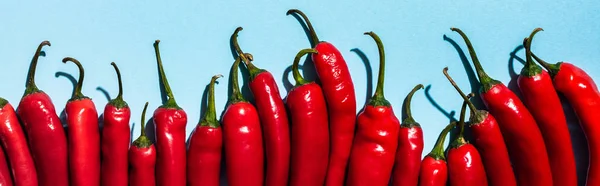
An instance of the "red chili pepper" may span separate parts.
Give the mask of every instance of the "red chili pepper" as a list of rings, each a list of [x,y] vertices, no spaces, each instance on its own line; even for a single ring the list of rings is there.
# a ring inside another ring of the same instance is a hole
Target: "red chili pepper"
[[[15,185],[26,186],[37,186],[38,184],[36,173],[35,165],[30,152],[25,135],[22,129],[14,109],[10,103],[3,98],[0,98],[0,141],[4,150],[6,153],[6,158],[11,166],[10,167],[15,181]],[[4,160],[5,155],[0,155],[0,159]],[[8,178],[10,179],[10,173]]]
[[[287,185],[288,181],[290,162],[290,132],[288,118],[283,101],[281,98],[276,82],[271,73],[263,69],[258,68],[252,64],[250,60],[244,56],[242,51],[237,42],[237,33],[243,29],[239,26],[232,37],[233,45],[248,69],[250,77],[249,87],[255,99],[255,103],[259,116],[262,130],[266,153],[266,173],[265,186],[283,186]]]
[[[448,151],[448,160],[447,158],[449,176],[450,186],[486,186],[488,183],[483,164],[479,153],[475,147],[464,138],[464,131],[466,108],[468,101],[464,101],[462,106],[458,126],[461,130],[456,138],[451,144],[450,148]]]
[[[470,102],[468,97],[462,91],[447,72],[448,68],[445,67],[443,73],[468,105],[471,111],[469,126],[471,131],[473,142],[481,156],[490,186],[516,186],[516,179],[511,164],[509,155],[502,134],[495,118],[485,110],[479,110]]]
[[[304,20],[309,30],[314,49],[319,52],[311,56],[315,66],[317,74],[320,80],[327,103],[329,116],[331,145],[330,148],[330,157],[326,182],[325,186],[338,186],[343,185],[349,158],[351,151],[356,123],[356,103],[354,87],[350,73],[346,63],[338,49],[329,42],[319,40],[307,16],[302,12],[296,9],[292,9],[287,12],[287,15],[294,13],[300,15]]]
[[[57,116],[55,108],[49,96],[45,93],[37,88],[34,78],[39,55],[46,55],[41,50],[43,46],[50,46],[50,42],[44,40],[38,47],[30,65],[25,92],[21,100],[17,109],[17,113],[21,121],[28,139],[28,143],[35,166],[38,182],[40,186],[53,185],[69,185],[68,152],[67,145],[67,141],[64,129],[58,116]]]
[[[576,165],[568,127],[561,103],[552,83],[552,79],[548,73],[540,68],[533,60],[531,54],[531,41],[536,33],[543,30],[540,28],[536,28],[529,37],[524,40],[524,47],[526,51],[526,63],[518,79],[518,85],[523,97],[523,101],[533,115],[544,138],[547,150],[553,177],[554,185],[567,186],[576,186],[578,182],[577,178]]]
[[[424,143],[423,138],[423,132],[419,123],[415,121],[412,115],[410,106],[413,95],[417,91],[425,87],[421,84],[417,84],[407,96],[405,104],[405,108],[407,116],[400,125],[399,134],[398,145],[392,177],[392,186],[416,186],[419,182],[419,171],[421,164],[421,155],[422,157]]]
[[[444,153],[444,143],[447,135],[449,131],[455,127],[456,122],[452,122],[443,129],[438,138],[431,152],[427,155],[425,157],[421,163],[419,174],[419,186],[446,186],[448,178],[448,170],[446,160]]]
[[[216,117],[214,90],[215,83],[218,78],[222,77],[222,75],[216,75],[212,77],[209,87],[208,104],[208,109],[190,136],[187,154],[187,186],[220,186],[220,180],[221,155],[223,144],[223,140],[222,129],[220,124]]]
[[[296,56],[292,68],[293,75],[296,85],[290,90],[286,99],[286,104],[290,114],[291,124],[291,140],[292,146],[290,178],[289,186],[324,185],[329,157],[329,130],[327,112],[327,107],[321,87],[313,81],[307,81],[301,75],[298,69],[299,63],[302,56],[308,53],[314,53],[318,51],[312,49],[303,49]]]
[[[263,186],[264,182],[264,154],[261,127],[258,114],[255,107],[250,103],[244,99],[239,89],[238,80],[238,70],[241,60],[239,56],[235,61],[231,69],[232,95],[229,99],[228,105],[222,117],[226,168],[227,173],[228,185],[233,186]]]
[[[540,59],[535,54],[531,54],[548,72],[552,78],[554,87],[560,93],[565,96],[579,118],[579,122],[587,138],[589,153],[589,162],[586,185],[590,186],[595,185],[600,185],[600,154],[600,123],[600,119],[598,119],[598,113],[600,113],[600,93],[595,82],[584,70],[568,62],[561,62],[554,64],[550,64]]]
[[[116,71],[119,85],[119,92],[116,98],[111,100],[105,107],[103,117],[104,124],[102,129],[101,142],[102,163],[101,166],[101,185],[106,186],[127,186],[128,182],[128,161],[127,157],[130,140],[130,129],[129,125],[131,113],[129,106],[123,99],[123,89],[120,72],[116,64],[113,61],[111,64]]]
[[[460,30],[456,28],[451,28],[452,31],[458,32],[465,41],[474,64],[482,87],[480,91],[482,100],[492,115],[494,115],[498,122],[513,165],[518,185],[538,186],[545,186],[552,185],[552,175],[546,149],[542,135],[533,117],[516,95],[501,82],[490,77],[485,73],[467,36]]]
[[[13,182],[11,178],[11,173],[8,167],[9,167],[9,165],[5,158],[6,157],[3,149],[1,147],[0,150],[0,185],[5,186],[12,186],[13,184]]]
[[[383,92],[385,68],[385,57],[383,44],[378,36],[373,32],[363,33],[372,37],[375,41],[379,49],[380,65],[377,85],[375,93],[363,110],[357,117],[357,127],[350,157],[348,175],[346,183],[351,186],[365,185],[384,186],[388,185],[393,168],[398,142],[398,134],[400,123],[398,119],[395,115],[391,104],[386,100]]]
[[[71,98],[66,104],[65,109],[67,124],[69,155],[69,163],[70,185],[92,186],[100,184],[100,137],[98,121],[98,116],[95,105],[90,98],[81,93],[84,77],[84,69],[78,60],[70,57],[67,57],[62,60],[63,63],[72,62],[76,64],[79,70],[79,78],[73,94]]]
[[[186,132],[187,116],[184,110],[178,106],[176,102],[170,87],[163,68],[159,48],[159,44],[160,40],[156,40],[154,46],[161,80],[168,98],[166,102],[154,111],[153,120],[155,125],[156,147],[157,152],[156,171],[157,184],[161,186],[165,185],[182,186],[186,185]]]
[[[141,117],[140,128],[141,132],[139,137],[132,143],[131,147],[128,152],[129,164],[129,186],[155,186],[156,184],[155,174],[156,156],[156,151],[155,147],[150,140],[146,135],[145,130],[145,114],[148,106],[148,102],[146,102]]]

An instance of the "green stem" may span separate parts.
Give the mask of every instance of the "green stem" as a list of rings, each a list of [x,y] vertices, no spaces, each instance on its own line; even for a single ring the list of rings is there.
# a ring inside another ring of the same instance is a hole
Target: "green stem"
[[[467,100],[468,101],[463,101],[463,104],[461,108],[460,117],[458,125],[460,127],[460,131],[458,137],[459,138],[463,138],[464,136],[465,121],[466,109],[469,101]]]
[[[561,62],[554,64],[548,63],[545,61],[536,56],[533,52],[532,54],[532,57],[543,67],[545,68],[552,77],[556,75],[559,71],[560,69],[560,65],[563,63]]]
[[[440,133],[438,138],[432,150],[429,154],[429,156],[430,156],[437,160],[445,160],[444,149],[444,143],[446,139],[446,137],[450,130],[456,126],[456,122],[452,122],[446,126]]]
[[[239,56],[243,56],[247,54],[241,54],[243,55],[238,56],[233,64],[231,68],[231,75],[230,75],[232,83],[232,95],[230,99],[229,100],[230,103],[228,104],[232,104],[240,102],[244,102],[246,101],[241,93],[238,81],[238,69],[240,65],[241,59],[241,57]]]
[[[385,99],[383,88],[384,88],[385,70],[385,56],[384,47],[382,42],[378,35],[373,32],[366,32],[363,34],[371,36],[375,41],[377,45],[378,49],[379,57],[380,64],[379,65],[378,80],[375,93],[374,94],[371,100],[371,104],[372,103],[376,106],[387,106],[390,104]]]
[[[140,125],[141,123],[141,131],[140,136],[142,136],[146,137],[145,126],[145,116],[148,106],[149,102],[146,102],[141,115],[141,120]]]
[[[146,102],[143,110],[141,116],[140,128],[141,132],[139,137],[134,141],[132,145],[137,147],[140,148],[146,148],[151,146],[152,144],[152,143],[146,135],[145,128],[145,114],[147,110],[148,104],[148,102]]]
[[[118,99],[122,100],[123,98],[123,88],[121,74],[119,69],[115,62],[111,62],[111,64],[114,68],[116,72],[118,81],[118,87],[119,89],[118,94],[116,98],[117,99]]]
[[[164,71],[160,54],[159,46],[160,40],[155,40],[154,46],[155,50],[155,53],[157,61],[160,77],[166,93],[168,98],[167,102],[160,107],[167,108],[173,108],[180,109],[176,102],[173,94],[167,79]]]
[[[39,44],[39,45],[31,61],[30,65],[27,79],[26,88],[24,95],[28,95],[40,91],[36,85],[35,82],[35,74],[39,56],[45,56],[45,52],[41,51],[44,46],[51,46],[51,43],[48,41],[44,41]]]
[[[521,75],[526,75],[524,76],[531,77],[537,75],[541,73],[541,68],[534,62],[532,58],[531,45],[532,40],[536,33],[544,30],[541,28],[535,28],[529,37],[524,39],[524,45],[523,43],[526,53],[526,63],[521,72]]]
[[[443,68],[443,72],[444,74],[451,84],[453,86],[463,99],[468,105],[471,111],[472,116],[473,115],[475,114],[477,110],[473,103],[470,101],[468,96],[459,88],[457,84],[453,79],[448,73],[448,67]]]
[[[304,49],[298,52],[294,59],[294,61],[292,67],[293,77],[296,82],[296,85],[294,86],[300,86],[309,83],[309,81],[305,80],[302,76],[299,71],[299,67],[300,59],[305,55],[309,53],[315,54],[318,52],[314,49],[310,48],[308,49]]]
[[[84,77],[84,70],[80,62],[77,60],[71,57],[65,57],[62,61],[63,63],[72,62],[76,64],[78,68],[79,72],[79,76],[77,84],[74,91],[71,99],[69,100],[76,100],[84,98],[86,98],[82,93],[81,91],[83,83]]]
[[[470,41],[466,35],[463,31],[457,28],[451,28],[451,30],[459,33],[464,40],[467,46],[468,50],[473,62],[479,78],[480,82],[482,85],[482,91],[485,92],[492,88],[493,85],[500,83],[500,82],[488,76],[486,72],[484,70],[482,66]]]
[[[115,62],[111,62],[111,64],[114,68],[116,72],[118,81],[118,86],[119,90],[118,94],[116,98],[111,100],[110,101],[109,103],[118,108],[120,108],[127,107],[127,103],[123,100],[123,88],[121,74],[119,69]]]
[[[286,12],[286,15],[289,15],[293,13],[296,14],[300,15],[304,20],[308,28],[312,45],[313,48],[318,44],[320,40],[319,40],[317,35],[310,21],[306,15],[301,11],[297,9],[291,9]]]
[[[208,104],[206,113],[200,121],[200,125],[203,126],[209,126],[215,128],[219,127],[219,124],[216,118],[215,98],[214,93],[215,95],[215,84],[217,79],[223,77],[223,75],[219,74],[212,77],[209,85]]]
[[[412,115],[411,108],[411,102],[412,98],[416,91],[417,91],[424,88],[425,87],[421,84],[419,84],[415,86],[407,96],[406,98],[405,105],[406,116],[408,116],[403,120],[402,125],[403,126],[408,126],[419,125],[414,119]]]
[[[262,69],[260,69],[255,66],[252,62],[253,58],[240,54],[244,54],[244,52],[242,51],[240,46],[239,46],[237,38],[240,31],[244,30],[243,29],[242,27],[237,27],[231,37],[232,43],[235,49],[238,56],[240,56],[245,65],[247,66],[251,79],[254,79],[259,73],[265,71]]]

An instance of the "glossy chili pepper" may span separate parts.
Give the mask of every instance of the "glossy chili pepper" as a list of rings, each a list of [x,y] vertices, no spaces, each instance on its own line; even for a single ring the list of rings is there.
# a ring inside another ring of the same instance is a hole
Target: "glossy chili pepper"
[[[472,45],[466,35],[460,30],[456,28],[451,28],[452,31],[458,32],[465,41],[474,64],[482,87],[480,91],[481,97],[485,105],[498,122],[513,165],[518,185],[538,186],[545,186],[552,185],[552,175],[544,141],[541,133],[533,117],[520,100],[514,93],[498,80],[493,79],[486,74],[477,57]]]
[[[160,40],[156,40],[154,45],[159,71],[161,81],[168,99],[165,103],[155,110],[153,117],[155,128],[157,159],[156,164],[156,177],[157,185],[162,186],[168,185],[179,186],[184,186],[186,183],[186,132],[187,116],[184,110],[178,106],[170,87],[163,68],[159,48],[159,44]]]
[[[454,128],[457,122],[452,122],[445,127],[440,134],[432,150],[429,154],[425,156],[421,163],[421,166],[419,172],[419,186],[446,186],[448,178],[448,170],[445,156],[444,145],[445,140],[448,132]]]
[[[131,111],[127,103],[123,99],[123,89],[120,72],[116,64],[113,61],[111,64],[114,68],[117,75],[119,87],[119,92],[116,98],[111,100],[106,105],[104,109],[103,119],[104,123],[101,135],[101,151],[102,155],[101,174],[101,185],[106,186],[128,186],[128,157],[127,157],[130,141],[130,128],[129,126]]]
[[[258,114],[255,107],[250,103],[244,99],[240,91],[238,83],[238,70],[241,60],[238,56],[231,69],[232,94],[229,99],[227,108],[222,116],[225,160],[225,164],[227,175],[228,185],[233,186],[263,186],[264,182],[264,154],[261,128]]]
[[[298,14],[303,18],[309,30],[314,49],[319,52],[311,56],[314,63],[317,74],[321,83],[328,107],[331,145],[330,148],[330,157],[327,176],[325,186],[340,186],[344,184],[345,174],[352,146],[356,123],[356,100],[353,82],[347,65],[340,52],[335,46],[328,42],[319,40],[307,16],[302,12],[296,9],[292,9],[287,12],[287,15],[292,14]]]
[[[373,32],[365,32],[364,34],[372,37],[377,44],[379,50],[380,64],[378,79],[376,90],[373,96],[363,110],[357,117],[357,127],[352,148],[349,164],[348,176],[346,181],[347,185],[354,186],[364,185],[375,186],[387,186],[392,172],[398,144],[398,134],[400,123],[393,110],[392,106],[387,99],[385,99],[383,88],[384,87],[385,61],[384,47],[379,37]]]
[[[540,28],[536,28],[529,37],[524,40],[524,47],[526,51],[526,63],[520,74],[518,81],[518,85],[522,95],[523,101],[533,115],[544,138],[552,172],[552,177],[554,185],[565,186],[575,186],[578,184],[575,159],[571,142],[570,135],[566,120],[560,100],[552,84],[552,80],[549,74],[538,66],[533,60],[531,54],[531,41],[536,33],[543,30]]]
[[[448,151],[448,157],[447,161],[448,165],[449,179],[450,186],[484,186],[488,185],[487,177],[486,176],[484,166],[479,153],[475,147],[464,138],[464,131],[466,108],[468,101],[464,101],[461,110],[458,126],[460,131],[456,139],[452,142],[449,150]]]
[[[3,98],[0,98],[0,142],[2,145],[1,151],[5,151],[6,159],[4,154],[0,155],[0,161],[8,160],[8,164],[10,164],[12,175],[14,179],[15,185],[24,186],[37,186],[38,184],[34,162],[31,156],[27,141],[13,107],[8,101]],[[9,182],[11,178],[8,172],[8,177],[4,177],[2,167],[0,170],[0,180],[8,178]],[[0,164],[7,164],[1,162]]]
[[[129,186],[155,186],[156,184],[155,174],[156,156],[156,150],[154,145],[146,135],[145,130],[145,114],[148,106],[148,102],[146,102],[141,116],[140,128],[141,132],[139,137],[132,143],[131,147],[128,152],[129,162]]]
[[[303,49],[296,56],[292,68],[293,76],[296,84],[290,91],[287,96],[286,101],[287,108],[290,114],[291,124],[291,153],[290,186],[324,185],[329,157],[329,131],[326,102],[320,86],[313,81],[307,81],[301,75],[298,69],[301,57],[308,53],[314,53],[318,51],[312,49]]]
[[[76,64],[79,70],[79,78],[73,94],[67,103],[65,109],[67,125],[69,153],[69,163],[70,185],[81,186],[87,186],[100,185],[100,137],[98,121],[98,116],[95,105],[90,98],[81,93],[84,77],[84,69],[78,60],[70,57],[67,57],[62,60],[63,63],[72,62]]]
[[[12,178],[11,177],[11,173],[9,169],[9,164],[6,160],[4,151],[1,147],[0,150],[0,185],[3,186],[12,186],[13,184]]]
[[[484,165],[485,171],[487,175],[489,185],[494,186],[516,186],[516,179],[511,164],[509,155],[500,129],[494,117],[485,110],[478,110],[450,76],[447,72],[448,68],[447,67],[442,71],[446,77],[468,105],[471,111],[469,125],[471,132],[473,143],[479,152]]]
[[[600,112],[600,93],[594,80],[582,69],[568,62],[561,62],[554,64],[547,63],[533,54],[532,55],[548,72],[552,78],[554,87],[556,90],[566,97],[579,119],[579,123],[583,130],[587,139],[589,152],[589,163],[587,175],[586,185],[590,186],[595,185],[600,185],[600,154],[600,123],[598,116]]]
[[[265,186],[285,186],[288,182],[290,162],[290,132],[288,118],[283,101],[281,98],[276,82],[271,73],[263,69],[257,68],[249,59],[244,56],[242,51],[237,42],[237,33],[243,29],[239,26],[232,37],[233,45],[248,69],[250,77],[249,87],[255,99],[255,104],[259,115],[263,136],[266,159],[266,171]]]
[[[413,95],[417,91],[425,87],[421,84],[417,84],[406,97],[405,108],[407,117],[400,124],[398,144],[392,177],[392,186],[416,186],[419,182],[419,171],[421,164],[421,158],[424,144],[423,137],[423,132],[419,123],[415,121],[412,115],[410,106]]]
[[[220,124],[216,117],[214,88],[216,80],[223,75],[216,75],[212,77],[209,87],[208,104],[207,110],[190,136],[187,154],[187,186],[220,186],[220,181],[221,154],[223,145],[223,140],[222,129]]]
[[[517,186],[517,181],[510,162],[510,158],[503,138],[495,118],[491,114],[484,110],[478,110],[464,93],[460,89],[456,83],[448,73],[448,66],[444,70],[444,74],[448,80],[467,104],[471,112],[469,119],[469,124],[474,145],[479,153],[483,162],[489,185],[496,186]]]
[[[26,89],[17,109],[17,113],[21,121],[28,139],[28,142],[35,165],[39,186],[54,185],[69,185],[68,151],[67,146],[67,140],[64,129],[54,107],[50,97],[45,93],[37,88],[34,78],[39,55],[46,55],[41,50],[43,46],[50,46],[50,42],[44,40],[38,47],[30,66],[27,80]]]

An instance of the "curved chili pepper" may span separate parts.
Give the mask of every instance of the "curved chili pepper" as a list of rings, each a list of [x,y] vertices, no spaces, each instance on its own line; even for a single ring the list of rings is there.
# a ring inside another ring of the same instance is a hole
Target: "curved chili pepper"
[[[106,105],[104,109],[103,119],[104,123],[101,136],[101,151],[102,155],[101,174],[101,185],[106,186],[127,186],[128,182],[128,160],[127,156],[130,142],[130,128],[129,126],[131,111],[127,103],[123,99],[123,89],[120,72],[116,64],[113,61],[111,64],[114,68],[117,75],[119,86],[119,92],[116,98],[111,100]]]
[[[169,85],[162,65],[162,61],[160,56],[159,45],[160,40],[156,40],[154,45],[159,72],[161,81],[168,98],[166,102],[154,111],[153,120],[155,127],[157,159],[156,164],[156,171],[157,185],[164,186],[162,185],[184,186],[186,183],[186,132],[187,116],[184,110],[177,105],[173,94]]]
[[[249,87],[255,99],[255,103],[260,119],[266,153],[266,173],[265,186],[282,186],[287,185],[289,176],[290,158],[290,132],[288,118],[283,101],[281,98],[276,82],[271,73],[263,69],[257,68],[249,59],[244,56],[242,51],[237,42],[237,33],[242,30],[242,27],[238,27],[232,37],[233,45],[248,69],[250,77]]]
[[[222,129],[219,122],[216,117],[215,101],[214,92],[216,79],[224,76],[219,74],[212,77],[209,87],[208,104],[208,109],[205,114],[201,119],[195,129],[190,136],[187,154],[187,186],[220,186],[220,177],[221,155],[223,145],[223,141]]]
[[[154,145],[146,135],[145,130],[145,114],[148,106],[148,102],[146,102],[143,110],[141,116],[140,128],[141,132],[139,137],[132,143],[131,147],[128,152],[129,164],[129,186],[155,186],[156,184],[155,174],[156,156],[156,150]]]
[[[417,91],[425,87],[421,84],[417,84],[406,97],[405,108],[407,116],[400,125],[398,144],[392,176],[392,186],[416,186],[419,182],[419,171],[421,164],[421,155],[422,157],[424,143],[423,138],[423,132],[419,123],[415,121],[412,115],[410,106],[413,95]]]
[[[340,52],[335,46],[328,42],[319,40],[307,16],[302,12],[296,9],[291,9],[285,14],[298,14],[303,18],[309,30],[314,49],[319,52],[311,56],[314,63],[317,74],[321,83],[328,107],[331,145],[330,149],[330,157],[326,181],[326,186],[338,186],[343,185],[347,166],[352,147],[353,140],[356,124],[356,101],[354,87],[348,67]]]
[[[286,102],[287,107],[290,114],[291,124],[291,142],[292,146],[290,178],[289,186],[324,185],[329,157],[329,131],[326,102],[320,86],[313,81],[307,81],[301,75],[298,69],[299,63],[302,56],[308,53],[314,53],[318,51],[312,49],[303,49],[296,56],[292,68],[293,76],[296,84],[287,95]]]
[[[448,68],[447,67],[442,71],[452,85],[457,91],[468,105],[471,111],[470,113],[469,126],[471,131],[473,142],[481,156],[487,176],[489,185],[494,186],[516,186],[516,179],[511,164],[509,155],[502,134],[495,118],[485,110],[478,110],[469,99],[467,95],[465,95],[448,73]]]
[[[578,116],[580,125],[584,132],[587,139],[589,152],[589,163],[587,175],[586,185],[590,186],[595,185],[600,185],[600,154],[600,124],[600,120],[597,115],[600,113],[600,93],[594,80],[582,69],[568,62],[561,62],[554,64],[547,63],[532,53],[532,57],[540,63],[548,72],[552,78],[554,87],[557,91],[564,95]]]
[[[578,182],[576,168],[576,164],[567,123],[560,100],[552,84],[552,80],[549,74],[538,66],[533,60],[531,54],[531,41],[536,33],[543,30],[540,28],[536,28],[529,37],[524,40],[524,47],[526,51],[526,63],[522,70],[518,79],[518,85],[522,95],[523,101],[533,115],[544,138],[552,172],[554,185],[567,186],[576,186]]]
[[[419,172],[419,186],[446,186],[448,178],[448,170],[445,156],[444,145],[445,140],[448,132],[454,128],[457,122],[452,122],[446,126],[439,135],[439,136],[431,152],[422,160],[421,165]]]
[[[5,157],[6,157],[3,149],[1,147],[0,149],[0,185],[3,186],[12,186],[13,184],[12,178],[11,177],[11,173],[9,169],[9,165]]]
[[[373,32],[365,32],[364,34],[372,37],[377,44],[379,50],[380,64],[378,79],[376,90],[373,96],[363,110],[357,117],[357,127],[350,157],[348,175],[346,183],[351,186],[360,185],[387,186],[392,172],[398,143],[398,134],[400,123],[398,119],[395,115],[391,104],[386,100],[383,92],[385,73],[385,57],[383,44],[378,36]]]
[[[100,184],[100,137],[98,121],[98,116],[95,105],[90,98],[81,93],[84,77],[84,69],[79,61],[71,57],[67,57],[62,60],[63,63],[72,62],[76,64],[79,70],[79,78],[73,94],[65,106],[67,125],[69,152],[69,163],[70,185],[80,186],[91,186]]]
[[[9,177],[5,177],[3,170],[5,168],[1,164],[5,165],[10,164],[11,171],[14,179],[15,185],[24,186],[37,186],[38,184],[34,162],[31,156],[27,141],[13,107],[8,101],[3,98],[0,98],[0,141],[2,145],[0,152],[5,150],[6,157],[4,154],[0,154],[0,180],[11,181],[10,172],[7,171]],[[9,162],[3,162],[7,160]],[[4,185],[1,182],[0,185]]]
[[[233,92],[229,99],[227,108],[222,116],[226,170],[227,172],[228,185],[233,186],[263,186],[264,182],[264,154],[261,128],[258,114],[254,106],[243,98],[238,85],[238,70],[241,60],[238,56],[232,66],[231,75],[232,88]],[[241,54],[245,56],[250,54]]]
[[[448,151],[448,158],[447,160],[450,186],[486,186],[488,183],[483,164],[479,153],[475,147],[464,138],[464,130],[466,109],[468,101],[464,101],[461,110],[458,126],[460,131],[456,139],[452,142],[449,150]]]
[[[28,139],[28,142],[35,165],[39,186],[56,185],[69,185],[68,151],[67,146],[67,140],[64,129],[54,107],[50,97],[36,86],[34,78],[37,64],[39,56],[46,54],[41,51],[43,46],[50,46],[50,42],[44,40],[38,47],[30,65],[25,92],[21,100],[17,109],[17,113],[21,121]]]
[[[486,74],[477,57],[472,45],[467,37],[462,31],[457,28],[451,28],[452,31],[458,32],[465,41],[474,64],[482,87],[480,91],[481,98],[491,114],[494,115],[498,122],[513,165],[518,185],[539,186],[545,186],[552,185],[552,175],[546,149],[542,135],[533,117],[516,95],[501,82],[490,77]]]

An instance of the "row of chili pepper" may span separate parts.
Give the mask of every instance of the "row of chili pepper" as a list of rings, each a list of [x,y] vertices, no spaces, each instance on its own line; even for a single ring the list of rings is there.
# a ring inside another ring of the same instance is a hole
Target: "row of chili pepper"
[[[42,48],[51,44],[47,41],[42,42],[37,49],[30,66],[25,93],[16,110],[5,99],[0,99],[0,158],[0,177],[0,185],[185,185],[219,185],[221,162],[225,162],[228,185],[272,186],[287,185],[393,185],[397,186],[436,185],[496,185],[500,186],[521,185],[577,185],[574,157],[565,118],[557,92],[562,93],[574,108],[588,140],[590,155],[587,185],[600,185],[600,164],[597,159],[600,152],[596,112],[600,110],[600,95],[593,79],[581,69],[569,63],[548,64],[531,52],[531,41],[539,28],[523,41],[527,61],[518,80],[523,102],[501,82],[493,79],[485,73],[468,38],[461,30],[454,28],[465,40],[482,86],[480,95],[488,111],[477,109],[451,78],[446,67],[443,72],[464,100],[459,121],[450,123],[441,133],[432,151],[422,160],[423,134],[420,124],[412,118],[410,106],[412,97],[423,85],[416,85],[406,98],[407,118],[401,121],[395,116],[391,103],[384,98],[385,53],[381,39],[373,32],[364,33],[374,39],[379,49],[380,66],[376,91],[360,113],[356,116],[355,92],[348,68],[340,52],[330,43],[319,40],[313,27],[305,14],[293,8],[286,13],[301,16],[308,29],[312,47],[299,51],[291,67],[296,84],[285,99],[281,98],[276,82],[271,73],[254,65],[252,54],[242,52],[236,39],[242,28],[237,28],[231,37],[237,56],[231,68],[232,94],[221,120],[217,120],[214,96],[215,82],[221,75],[213,76],[209,86],[208,109],[190,136],[187,148],[185,139],[186,113],[176,102],[163,69],[158,39],[154,44],[161,80],[167,99],[153,114],[156,142],[151,142],[144,131],[146,104],[141,118],[141,135],[130,145],[130,108],[124,100],[120,72],[115,63],[111,63],[115,68],[119,82],[119,95],[105,106],[102,131],[98,126],[98,114],[91,99],[82,94],[84,70],[80,62],[72,57],[65,57],[62,62],[73,62],[79,69],[79,78],[73,94],[66,106],[66,131],[63,127],[49,96],[37,88],[34,78],[39,56],[44,56]],[[311,54],[320,83],[303,79],[298,69],[301,57]],[[250,74],[249,86],[256,104],[249,103],[240,92],[237,74],[243,62]],[[456,126],[460,132],[450,143],[448,151],[443,148],[447,133]],[[472,134],[470,138],[464,136],[467,125]],[[467,106],[470,111],[469,123],[465,122]],[[546,70],[536,65],[537,60]]]

